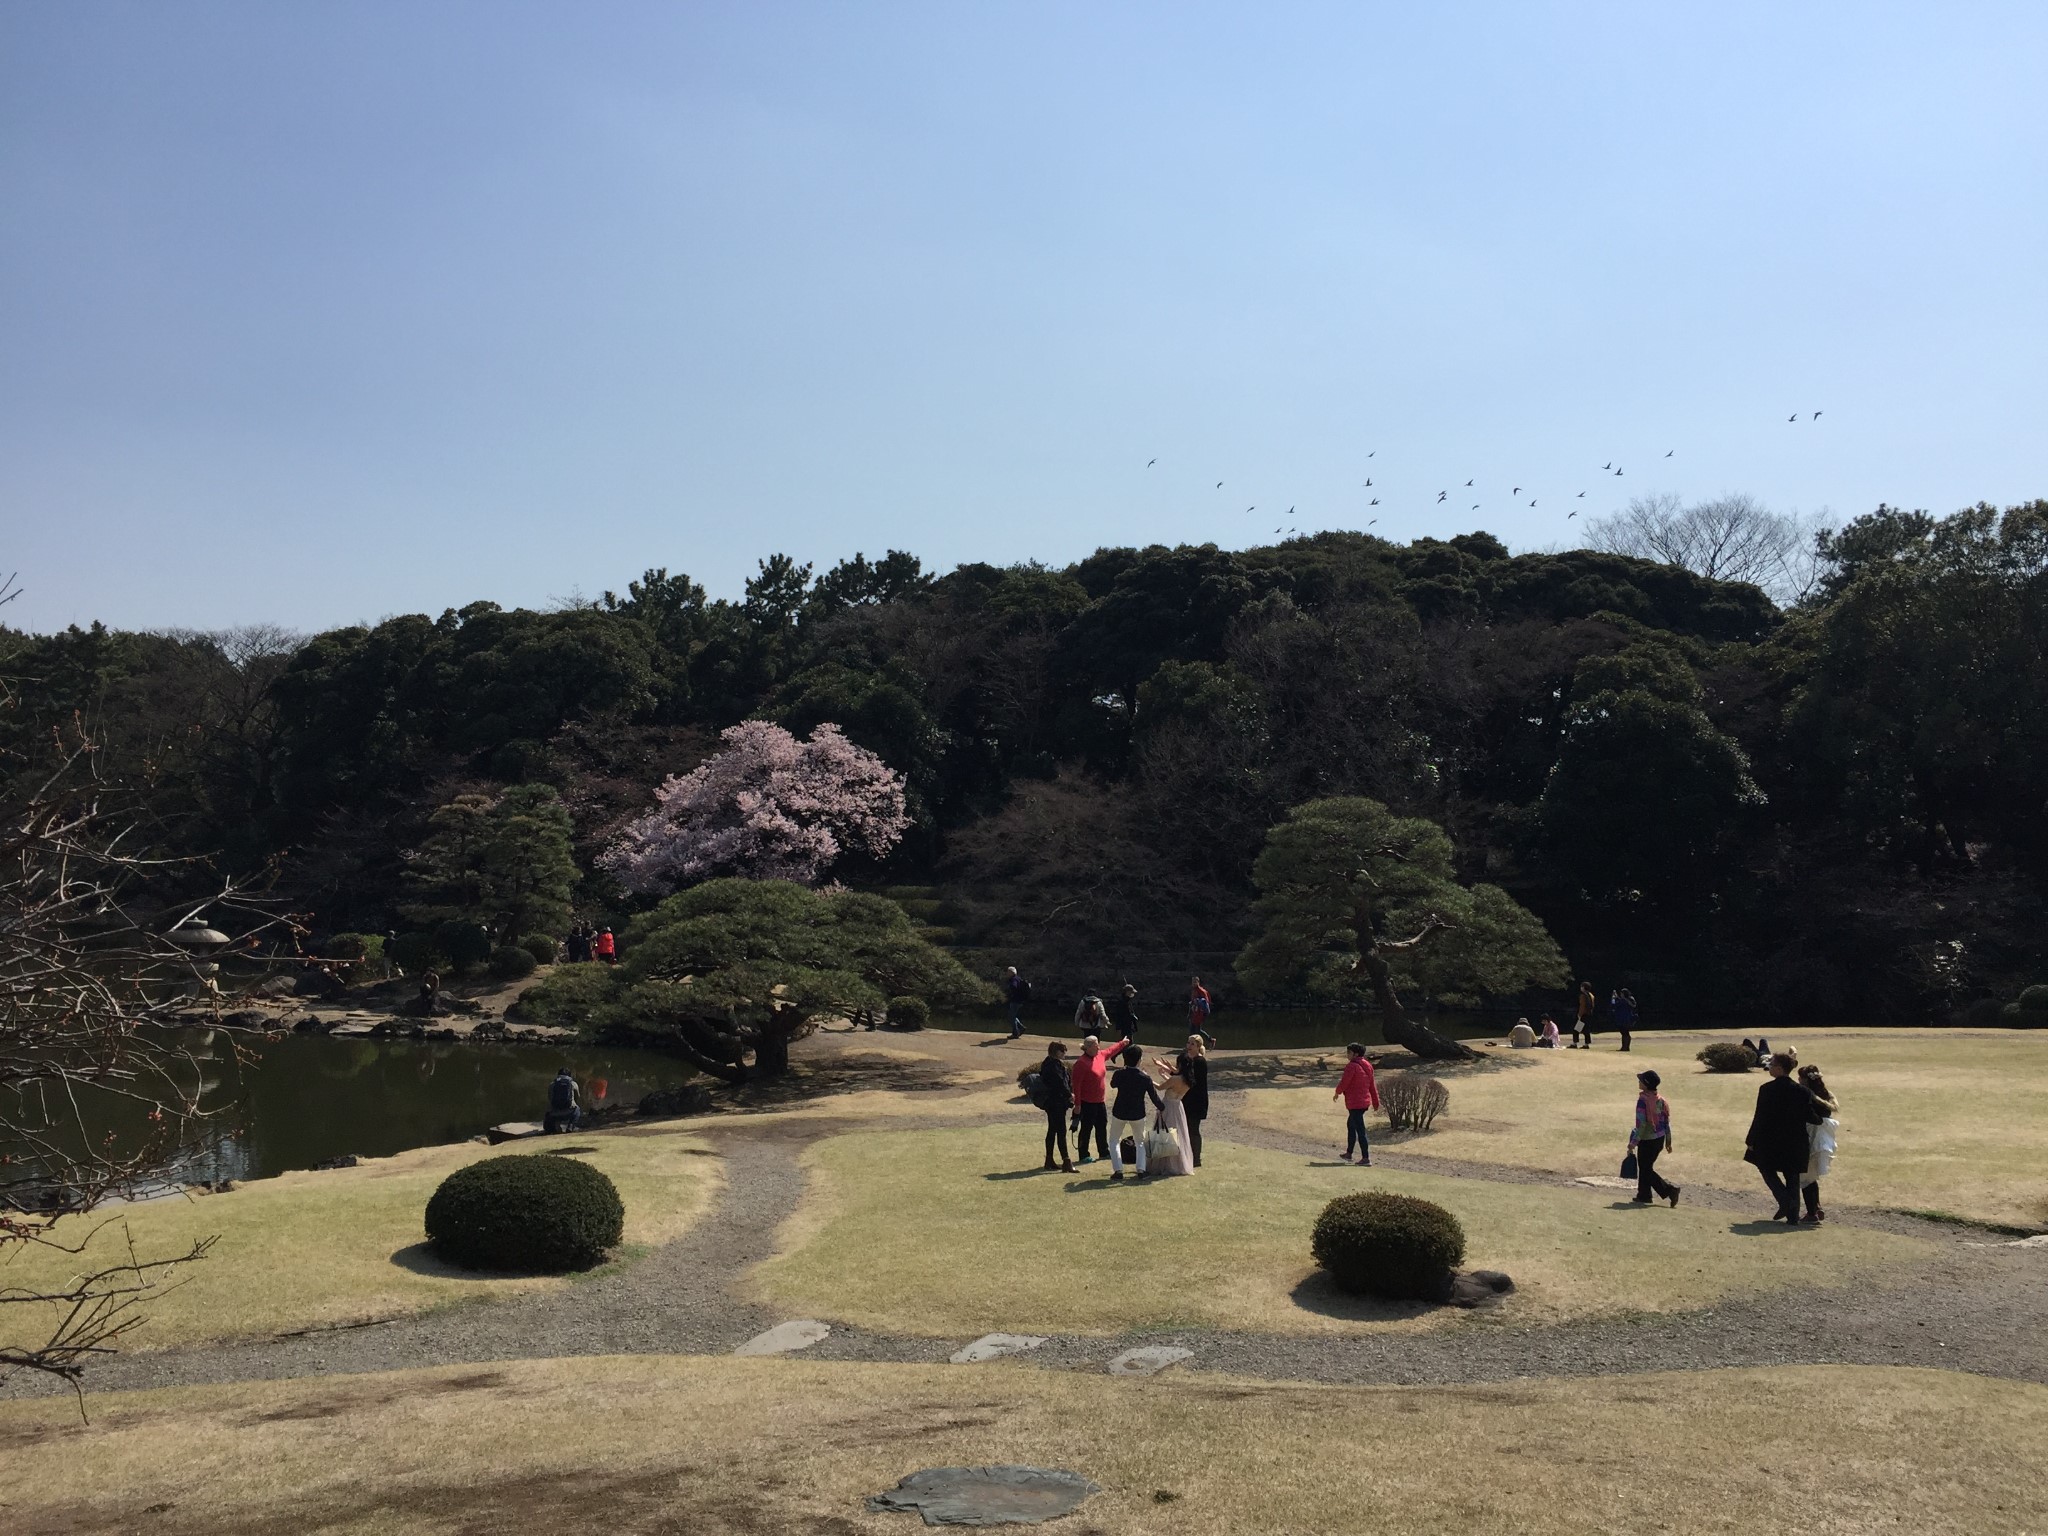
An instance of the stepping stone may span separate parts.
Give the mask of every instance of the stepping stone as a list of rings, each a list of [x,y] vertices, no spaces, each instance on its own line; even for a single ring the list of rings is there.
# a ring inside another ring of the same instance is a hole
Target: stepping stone
[[[1133,1376],[1148,1376],[1155,1375],[1174,1364],[1192,1357],[1194,1352],[1189,1349],[1171,1346],[1148,1346],[1127,1350],[1109,1362],[1107,1368],[1110,1374]]]
[[[976,1363],[1034,1349],[1047,1342],[1046,1336],[1028,1336],[1003,1333],[993,1333],[983,1336],[949,1356],[951,1363],[958,1364]]]
[[[1042,1469],[1018,1464],[926,1469],[903,1478],[896,1488],[866,1500],[869,1512],[917,1511],[927,1526],[952,1525],[982,1527],[1043,1522],[1069,1514],[1100,1488],[1086,1477],[1061,1469]]]
[[[733,1352],[735,1356],[769,1356],[790,1353],[810,1347],[827,1337],[831,1330],[829,1325],[815,1320],[794,1320],[779,1324],[738,1346]]]
[[[1595,1188],[1633,1190],[1637,1188],[1637,1181],[1613,1176],[1580,1176],[1574,1181]]]

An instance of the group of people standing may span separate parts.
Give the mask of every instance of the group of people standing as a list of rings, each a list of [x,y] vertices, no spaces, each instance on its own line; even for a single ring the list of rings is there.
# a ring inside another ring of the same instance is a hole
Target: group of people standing
[[[1777,1206],[1771,1220],[1816,1225],[1826,1219],[1821,1200],[1821,1181],[1829,1171],[1838,1141],[1837,1103],[1817,1066],[1799,1064],[1795,1047],[1768,1055],[1769,1080],[1760,1086],[1745,1146],[1744,1160],[1757,1167]],[[1658,1158],[1672,1151],[1671,1112],[1655,1070],[1638,1073],[1638,1094],[1624,1175],[1633,1162],[1637,1188],[1633,1203],[1648,1204],[1660,1197],[1676,1207],[1683,1190],[1657,1173]]]
[[[1033,1103],[1047,1116],[1043,1169],[1075,1172],[1077,1163],[1067,1144],[1070,1127],[1078,1141],[1078,1163],[1087,1165],[1104,1156],[1110,1163],[1112,1181],[1123,1181],[1126,1161],[1122,1146],[1128,1135],[1136,1177],[1187,1174],[1202,1166],[1201,1126],[1209,1111],[1208,1066],[1204,1037],[1196,1032],[1175,1059],[1154,1058],[1153,1073],[1145,1070],[1143,1052],[1127,1035],[1105,1051],[1097,1034],[1087,1034],[1070,1066],[1064,1042],[1050,1042],[1045,1059],[1026,1082]]]
[[[1589,981],[1580,981],[1567,1049],[1593,1049],[1598,998]],[[1608,1005],[1608,1018],[1614,1030],[1620,1037],[1620,1050],[1626,1052],[1631,1049],[1632,1038],[1639,1016],[1638,1004],[1631,990],[1624,986],[1613,989]],[[1540,1026],[1532,1026],[1526,1017],[1518,1019],[1510,1034],[1510,1046],[1558,1049],[1563,1042],[1558,1025],[1551,1015],[1542,1015]]]
[[[617,956],[617,942],[611,927],[594,928],[584,923],[570,932],[565,943],[566,960],[573,963],[595,961],[608,964],[615,963]]]
[[[1127,982],[1106,1004],[1098,994],[1086,993],[1076,1007],[1073,1024],[1084,1035],[1135,1041],[1138,1033],[1137,987]],[[1003,986],[1008,1011],[1009,1037],[1017,1040],[1024,1032],[1023,1011],[1031,999],[1032,984],[1012,965],[1006,969]],[[1214,1009],[1213,998],[1198,976],[1191,977],[1186,1006],[1187,1032],[1200,1035],[1212,1048],[1217,1042],[1207,1027]]]

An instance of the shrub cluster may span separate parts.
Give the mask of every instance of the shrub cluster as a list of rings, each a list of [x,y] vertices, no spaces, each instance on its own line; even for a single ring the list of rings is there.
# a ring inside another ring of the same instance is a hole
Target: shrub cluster
[[[488,973],[491,978],[502,981],[517,980],[534,973],[538,967],[534,956],[524,947],[517,945],[504,945],[492,951],[488,964]]]
[[[1759,1065],[1759,1057],[1753,1050],[1739,1043],[1727,1042],[1713,1042],[1702,1048],[1695,1058],[1711,1073],[1745,1073]]]
[[[1427,1131],[1437,1116],[1447,1108],[1450,1096],[1447,1086],[1435,1078],[1404,1073],[1386,1078],[1379,1086],[1381,1104],[1388,1116],[1390,1128],[1403,1130]]]
[[[2023,989],[2015,1000],[2001,1008],[1998,1022],[2009,1027],[2048,1028],[2048,984],[2036,984]]]
[[[922,999],[914,996],[899,996],[888,999],[886,1021],[891,1028],[912,1030],[923,1029],[929,1025],[931,1016],[931,1006]]]
[[[639,1117],[666,1117],[705,1113],[712,1105],[711,1091],[703,1084],[693,1082],[672,1087],[652,1090],[640,1099],[634,1114]]]
[[[1460,1223],[1450,1212],[1432,1202],[1396,1194],[1370,1192],[1338,1197],[1323,1210],[1313,1231],[1312,1250],[1316,1262],[1345,1291],[1399,1299],[1442,1300],[1448,1293],[1452,1275],[1464,1258],[1466,1241]]]
[[[555,1273],[591,1267],[621,1239],[624,1209],[616,1188],[602,1172],[567,1155],[535,1154],[492,1157],[460,1168],[441,1183],[427,1204],[424,1227],[436,1252],[460,1267],[479,1270]]]
[[[518,940],[519,947],[531,954],[538,965],[552,964],[558,959],[559,949],[556,939],[542,934],[532,934]]]

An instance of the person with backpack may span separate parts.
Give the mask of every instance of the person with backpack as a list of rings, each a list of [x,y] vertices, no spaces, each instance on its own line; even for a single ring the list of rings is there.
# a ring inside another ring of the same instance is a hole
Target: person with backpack
[[[1093,1036],[1098,1038],[1111,1034],[1108,1015],[1099,996],[1091,993],[1083,996],[1077,1006],[1074,1019],[1074,1027],[1085,1037]]]
[[[1009,1012],[1010,1040],[1019,1039],[1023,1033],[1023,1010],[1030,997],[1031,985],[1029,981],[1021,977],[1015,966],[1009,966],[1004,983]]]
[[[544,1133],[551,1134],[575,1129],[580,1124],[580,1110],[577,1085],[569,1067],[564,1064],[549,1086],[547,1108],[543,1123]]]
[[[1046,1172],[1055,1170],[1054,1153],[1056,1144],[1059,1155],[1058,1170],[1070,1173],[1076,1171],[1069,1150],[1067,1132],[1067,1118],[1074,1101],[1068,1070],[1064,1059],[1066,1046],[1055,1040],[1049,1044],[1046,1057],[1028,1085],[1032,1101],[1047,1117],[1043,1168]]]

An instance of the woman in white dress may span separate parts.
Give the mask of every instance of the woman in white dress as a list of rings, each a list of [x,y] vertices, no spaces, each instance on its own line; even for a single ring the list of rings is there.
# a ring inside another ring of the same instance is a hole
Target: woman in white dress
[[[1189,1154],[1190,1138],[1184,1104],[1190,1085],[1170,1061],[1154,1059],[1159,1077],[1163,1108],[1154,1116],[1155,1133],[1162,1129],[1172,1140],[1172,1149],[1169,1153],[1163,1146],[1151,1153],[1150,1171],[1153,1177],[1192,1173],[1193,1165]]]

